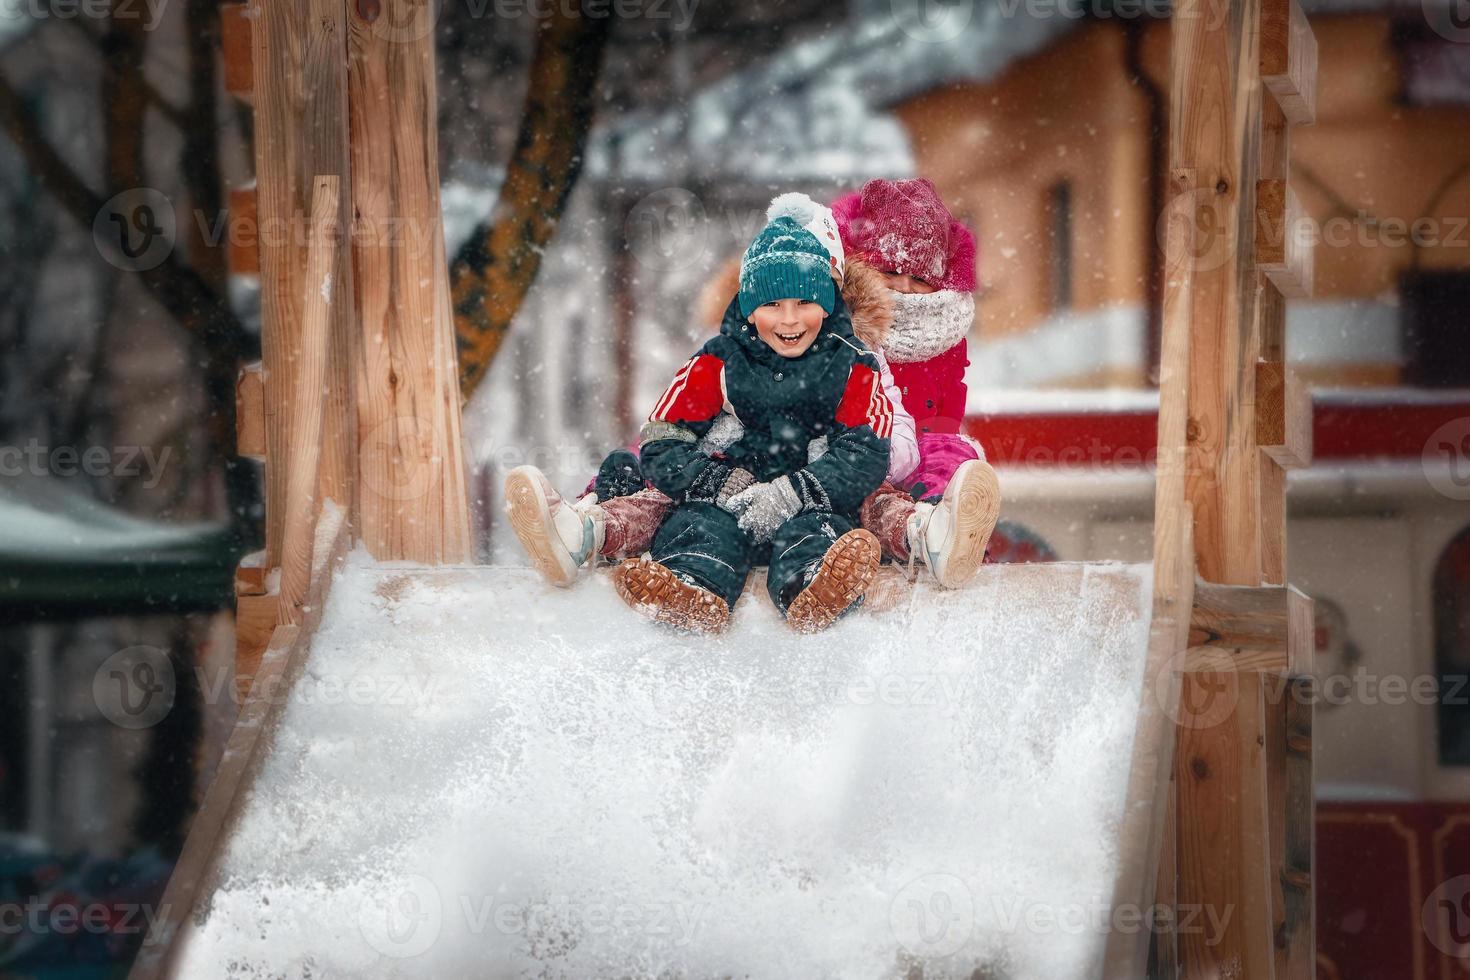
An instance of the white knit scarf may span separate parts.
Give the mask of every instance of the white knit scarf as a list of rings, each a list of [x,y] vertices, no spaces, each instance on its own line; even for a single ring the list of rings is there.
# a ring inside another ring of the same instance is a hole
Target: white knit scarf
[[[892,363],[911,363],[925,361],[947,351],[966,337],[974,324],[975,305],[972,293],[946,290],[925,294],[890,292],[893,303],[894,320],[884,346],[884,354]]]

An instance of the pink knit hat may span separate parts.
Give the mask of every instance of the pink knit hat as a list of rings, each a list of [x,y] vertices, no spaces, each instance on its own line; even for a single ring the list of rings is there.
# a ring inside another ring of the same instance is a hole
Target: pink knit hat
[[[875,179],[866,183],[859,192],[843,196],[831,204],[847,254],[884,269],[921,278],[940,289],[970,293],[976,289],[976,245],[972,233],[952,216],[929,179],[917,178],[897,180]]]

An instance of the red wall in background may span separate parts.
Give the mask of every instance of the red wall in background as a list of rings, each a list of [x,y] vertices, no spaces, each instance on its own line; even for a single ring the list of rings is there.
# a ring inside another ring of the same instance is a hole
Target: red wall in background
[[[1319,803],[1317,810],[1316,885],[1318,980],[1470,980],[1470,804],[1411,803],[1407,804]]]

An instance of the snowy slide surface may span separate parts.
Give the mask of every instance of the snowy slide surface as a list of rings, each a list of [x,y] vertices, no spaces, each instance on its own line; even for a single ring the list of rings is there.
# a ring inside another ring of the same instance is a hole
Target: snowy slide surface
[[[988,566],[964,592],[905,586],[882,612],[864,610],[814,638],[791,635],[762,594],[747,595],[721,638],[686,638],[634,616],[599,576],[566,593],[544,587],[528,569],[397,569],[374,565],[359,552],[350,556],[222,861],[222,886],[203,900],[178,975],[200,977],[895,977],[921,962],[925,977],[968,977],[978,965],[1013,980],[1099,977],[1148,638],[1151,585],[1148,565]]]

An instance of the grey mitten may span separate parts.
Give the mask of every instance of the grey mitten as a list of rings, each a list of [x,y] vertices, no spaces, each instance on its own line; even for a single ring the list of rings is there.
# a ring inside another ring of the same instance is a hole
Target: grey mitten
[[[802,502],[789,477],[782,477],[768,483],[757,483],[730,498],[725,508],[737,516],[739,526],[750,535],[757,544],[769,541],[779,527],[802,510]]]
[[[711,456],[726,452],[744,436],[744,428],[738,417],[729,412],[722,412],[715,420],[708,431],[698,444],[699,450]]]

